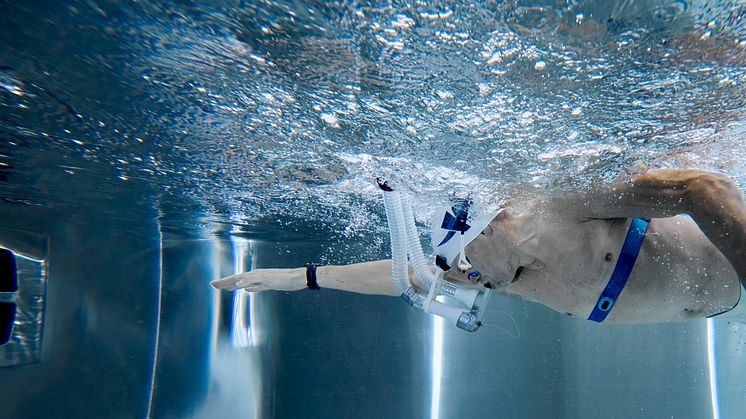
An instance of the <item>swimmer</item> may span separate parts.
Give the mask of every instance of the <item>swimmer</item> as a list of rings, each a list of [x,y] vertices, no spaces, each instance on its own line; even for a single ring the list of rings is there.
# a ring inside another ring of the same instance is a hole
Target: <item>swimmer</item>
[[[560,313],[611,324],[633,324],[681,321],[724,314],[738,321],[746,322],[746,302],[740,305],[742,288],[746,286],[746,204],[734,183],[724,175],[690,169],[654,169],[611,186],[560,198],[539,198],[516,205],[509,203],[464,250],[471,265],[467,271],[453,267],[444,274],[447,280],[479,288],[484,287],[505,295],[542,304]],[[318,266],[315,273],[318,286],[358,293],[398,296],[392,284],[391,260],[383,260],[343,266]],[[294,291],[308,288],[306,267],[295,269],[259,269],[212,281],[214,287],[227,290],[241,288],[252,292],[268,290]],[[630,246],[636,253],[621,289],[612,298],[613,311],[604,299],[623,262]],[[421,288],[410,267],[410,281]],[[638,235],[637,249],[632,243]]]

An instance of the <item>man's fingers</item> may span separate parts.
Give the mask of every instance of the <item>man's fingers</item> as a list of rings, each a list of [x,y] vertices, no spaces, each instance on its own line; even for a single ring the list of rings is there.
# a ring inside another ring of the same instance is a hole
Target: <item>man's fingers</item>
[[[260,277],[254,274],[256,272],[245,272],[214,280],[210,283],[214,288],[232,291],[238,289],[245,289],[248,291],[256,291],[268,289],[259,279]]]
[[[230,291],[237,289],[237,284],[240,280],[240,277],[237,275],[233,275],[219,279],[214,280],[210,282],[211,286],[217,289],[222,289]]]

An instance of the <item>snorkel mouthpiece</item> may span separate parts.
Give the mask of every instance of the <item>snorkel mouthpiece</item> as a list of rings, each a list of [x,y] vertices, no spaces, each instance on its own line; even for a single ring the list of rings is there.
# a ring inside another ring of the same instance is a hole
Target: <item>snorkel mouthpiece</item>
[[[376,181],[378,186],[383,192],[384,202],[391,240],[393,285],[404,301],[414,308],[443,317],[461,329],[472,332],[478,329],[491,293],[490,289],[477,289],[463,288],[444,279],[444,272],[449,270],[457,252],[461,255],[456,266],[463,271],[471,269],[471,265],[466,259],[464,248],[481,230],[475,231],[468,223],[468,200],[461,200],[440,217],[439,228],[445,231],[436,246],[435,270],[438,274],[434,274],[426,261],[415,224],[413,212],[405,197],[385,180],[379,177]],[[414,287],[409,279],[407,266],[409,261],[421,284],[429,290],[428,294],[421,293]],[[433,235],[434,244],[436,236],[434,228]],[[450,240],[458,234],[458,240]]]
[[[463,272],[467,271],[472,268],[472,266],[468,261],[464,259],[460,259],[458,265],[458,269],[462,271]]]

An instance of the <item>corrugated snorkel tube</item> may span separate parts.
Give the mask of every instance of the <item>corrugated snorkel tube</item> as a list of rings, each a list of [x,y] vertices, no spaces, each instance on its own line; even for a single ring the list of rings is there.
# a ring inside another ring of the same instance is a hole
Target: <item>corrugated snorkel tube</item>
[[[436,268],[437,275],[429,267],[422,249],[418,232],[415,225],[413,212],[405,197],[397,190],[393,189],[387,181],[377,177],[378,186],[383,192],[387,220],[390,230],[392,257],[392,275],[394,288],[407,303],[417,309],[443,317],[451,321],[463,330],[474,331],[481,326],[480,320],[489,297],[489,289],[484,292],[472,289],[464,289],[443,279],[443,270]],[[428,294],[418,292],[409,279],[408,272],[408,263],[412,264],[413,270],[422,286],[429,290]],[[443,303],[435,299],[439,296],[446,297]]]
[[[407,303],[416,308],[422,310],[424,309],[424,301],[426,297],[418,293],[411,283],[408,276],[407,237],[401,194],[389,186],[388,182],[380,178],[376,178],[379,187],[383,192],[385,209],[390,233],[392,257],[392,275],[394,288]]]

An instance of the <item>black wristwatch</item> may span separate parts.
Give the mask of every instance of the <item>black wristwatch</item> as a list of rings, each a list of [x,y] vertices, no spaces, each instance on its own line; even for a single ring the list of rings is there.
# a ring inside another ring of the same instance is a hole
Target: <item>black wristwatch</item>
[[[306,270],[307,288],[313,290],[319,290],[320,288],[317,282],[316,272],[316,268],[321,265],[312,262],[308,262],[305,264]]]

